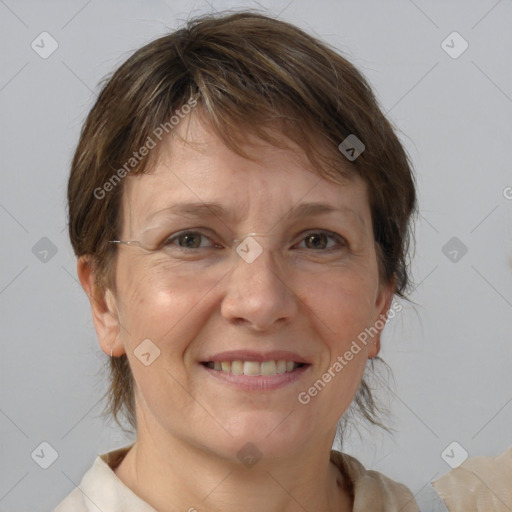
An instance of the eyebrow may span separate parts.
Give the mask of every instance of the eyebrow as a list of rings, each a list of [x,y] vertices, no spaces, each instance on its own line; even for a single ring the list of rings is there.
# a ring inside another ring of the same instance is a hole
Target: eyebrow
[[[177,203],[151,214],[146,220],[150,220],[162,213],[167,212],[182,216],[198,218],[204,218],[214,216],[224,220],[228,220],[235,221],[239,220],[240,212],[228,210],[218,202],[189,202],[185,203]],[[298,219],[326,214],[338,213],[352,213],[360,222],[366,229],[366,224],[362,216],[354,210],[345,206],[335,206],[324,203],[313,202],[302,203],[293,207],[284,217]]]

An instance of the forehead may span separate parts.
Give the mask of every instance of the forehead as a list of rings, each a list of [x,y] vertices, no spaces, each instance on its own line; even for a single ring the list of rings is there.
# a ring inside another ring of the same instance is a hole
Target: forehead
[[[230,222],[241,223],[245,219],[253,217],[302,215],[328,213],[335,210],[356,216],[365,226],[368,222],[369,208],[365,183],[353,170],[350,179],[340,176],[339,184],[322,177],[312,168],[305,154],[293,141],[281,135],[290,149],[286,150],[272,146],[249,135],[243,149],[253,160],[249,160],[229,149],[220,138],[210,131],[197,115],[189,115],[176,128],[176,134],[163,140],[157,163],[148,173],[127,177],[123,197],[123,225],[128,224],[132,230],[162,217],[173,214],[229,217]],[[190,206],[181,207],[184,202]]]

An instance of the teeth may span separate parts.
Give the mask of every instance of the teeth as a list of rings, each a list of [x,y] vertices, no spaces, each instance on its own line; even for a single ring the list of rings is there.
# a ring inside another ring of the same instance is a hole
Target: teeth
[[[281,374],[286,372],[287,364],[286,366],[286,361],[282,360],[278,360],[280,361],[277,361],[277,366],[276,370],[277,374]]]
[[[261,369],[261,373],[266,375],[269,373],[263,373],[263,367],[264,363],[260,365],[258,362],[246,361],[242,363],[239,361],[233,361],[232,366],[232,373],[234,374],[233,368],[236,364],[240,362],[243,367],[243,374],[248,375],[255,376],[260,375],[260,367]]]
[[[231,373],[234,375],[242,375],[244,372],[244,365],[242,361],[236,361],[236,360],[231,363]]]
[[[263,375],[276,375],[276,362],[274,361],[265,361],[267,362],[262,362],[260,366],[260,374]],[[245,366],[244,367],[244,373],[246,374],[245,370]],[[246,365],[248,364],[246,361],[245,365]],[[293,365],[292,363],[292,367],[293,369]]]
[[[208,362],[207,367],[236,375],[258,376],[259,375],[270,376],[294,371],[300,364],[290,361],[281,360],[273,361],[275,360],[261,362],[234,360],[236,361]]]

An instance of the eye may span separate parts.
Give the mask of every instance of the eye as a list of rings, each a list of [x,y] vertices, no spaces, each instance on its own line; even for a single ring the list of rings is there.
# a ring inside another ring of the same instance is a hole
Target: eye
[[[219,245],[214,243],[211,238],[199,231],[193,231],[189,230],[179,232],[166,238],[161,247],[183,249],[185,250],[192,249],[223,248]],[[312,249],[318,252],[324,250],[341,249],[348,248],[348,243],[343,237],[333,232],[322,230],[312,231],[303,236],[298,248]],[[305,244],[305,246],[300,247],[301,244]]]
[[[207,236],[200,232],[196,231],[183,231],[178,233],[167,238],[163,244],[163,247],[176,246],[175,242],[178,241],[177,247],[185,249],[191,249],[204,248],[205,246],[201,244],[201,239],[212,241]],[[209,246],[214,248],[214,245]]]
[[[307,234],[302,240],[306,244],[306,248],[311,249],[331,249],[336,248],[336,245],[341,248],[347,248],[348,245],[345,239],[339,235],[338,235],[329,231],[318,230],[320,231],[312,231]],[[335,245],[330,247],[326,247],[329,241],[334,241]]]

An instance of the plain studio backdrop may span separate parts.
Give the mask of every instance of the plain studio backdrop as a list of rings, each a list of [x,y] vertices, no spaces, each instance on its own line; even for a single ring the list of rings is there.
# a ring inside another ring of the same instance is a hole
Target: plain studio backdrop
[[[74,488],[97,455],[132,442],[113,424],[105,423],[100,416],[106,380],[101,371],[106,357],[99,347],[92,324],[89,303],[77,280],[75,259],[67,237],[65,193],[71,157],[83,122],[96,97],[99,81],[142,45],[180,25],[190,16],[231,8],[260,8],[295,24],[335,46],[366,75],[411,156],[417,176],[420,212],[416,228],[417,245],[413,268],[415,307],[403,302],[404,310],[386,326],[381,355],[393,370],[394,379],[381,382],[379,397],[389,404],[393,416],[385,421],[397,430],[393,437],[374,428],[350,431],[343,449],[367,465],[409,486],[424,509],[428,509],[427,485],[469,454],[496,456],[512,444],[512,173],[510,151],[512,136],[512,3],[493,0],[439,2],[423,0],[370,1],[294,0],[252,2],[218,1],[27,1],[1,0],[0,5],[0,135],[1,157],[0,220],[1,226],[0,297],[2,354],[0,358],[0,511],[50,511]]]

